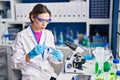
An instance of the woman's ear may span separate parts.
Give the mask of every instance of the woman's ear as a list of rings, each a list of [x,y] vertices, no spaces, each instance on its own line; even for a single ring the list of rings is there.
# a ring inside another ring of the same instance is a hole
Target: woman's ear
[[[33,23],[35,19],[33,15],[31,15],[31,19]]]

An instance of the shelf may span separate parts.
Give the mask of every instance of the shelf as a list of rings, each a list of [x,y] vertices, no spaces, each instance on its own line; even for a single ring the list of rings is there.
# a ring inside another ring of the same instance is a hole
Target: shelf
[[[5,80],[5,75],[0,75],[0,80]]]
[[[11,1],[9,0],[0,0],[1,2],[4,1]]]
[[[0,63],[0,69],[7,68],[7,64],[6,66],[7,62],[6,64],[4,63]]]
[[[10,0],[3,0],[5,1],[0,1],[0,17],[3,19],[9,18],[7,19],[11,18],[11,4]]]
[[[6,56],[6,53],[0,53],[0,58]]]

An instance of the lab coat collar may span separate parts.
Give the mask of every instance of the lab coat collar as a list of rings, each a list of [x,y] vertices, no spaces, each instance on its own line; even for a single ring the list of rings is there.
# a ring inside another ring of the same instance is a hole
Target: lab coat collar
[[[32,30],[31,31],[30,25],[27,29],[27,33],[28,35],[34,43],[36,45],[38,45],[34,37]],[[44,30],[43,29],[40,41],[39,45],[40,44],[44,44],[42,43],[46,42],[46,31]]]
[[[34,40],[34,36],[32,31],[30,27],[30,25],[27,29],[28,38],[29,36],[30,38],[33,42],[36,46],[37,44],[37,43],[35,39]]]

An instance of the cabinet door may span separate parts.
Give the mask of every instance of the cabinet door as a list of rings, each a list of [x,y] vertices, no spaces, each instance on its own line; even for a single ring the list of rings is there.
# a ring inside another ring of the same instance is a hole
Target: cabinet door
[[[3,44],[4,42],[3,35],[6,31],[6,24],[2,23],[0,23],[0,44]]]
[[[119,1],[119,12],[120,10],[120,0]]]
[[[120,56],[120,33],[117,33],[117,51],[119,58]]]
[[[118,13],[118,31],[120,34],[120,10]]]
[[[7,60],[7,50],[4,48],[0,48],[0,80],[8,80],[8,73]]]

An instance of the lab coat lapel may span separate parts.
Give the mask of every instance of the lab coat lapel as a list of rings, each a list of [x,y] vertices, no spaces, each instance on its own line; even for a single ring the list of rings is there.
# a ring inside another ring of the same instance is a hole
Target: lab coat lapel
[[[39,44],[40,45],[45,43],[46,41],[46,37],[45,30],[43,30],[42,33],[41,38]]]
[[[31,42],[32,40],[34,44],[37,45],[37,43],[35,39],[32,31],[30,27],[29,26],[27,30],[29,31],[27,31],[29,38],[30,40],[31,38]]]

